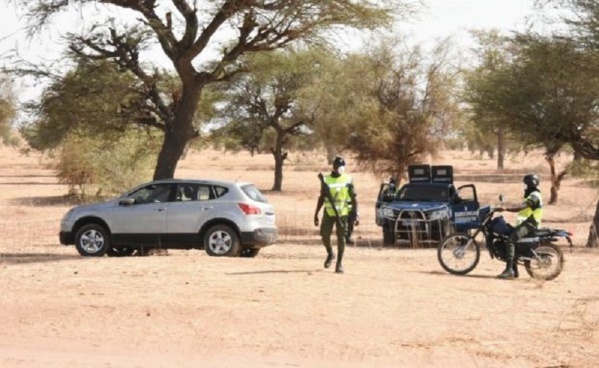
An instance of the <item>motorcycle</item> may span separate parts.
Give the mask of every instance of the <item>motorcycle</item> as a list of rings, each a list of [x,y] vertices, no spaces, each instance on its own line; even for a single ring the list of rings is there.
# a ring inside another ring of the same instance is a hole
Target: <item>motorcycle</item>
[[[437,257],[440,264],[445,271],[455,275],[465,275],[475,269],[479,262],[482,243],[484,241],[492,259],[497,259],[505,262],[507,253],[507,243],[513,227],[506,222],[503,216],[495,216],[496,210],[487,205],[479,210],[479,221],[471,226],[466,230],[462,229],[447,236],[438,244]],[[565,239],[572,248],[571,233],[562,229],[540,228],[530,235],[519,240],[516,244],[514,262],[519,265],[523,265],[529,275],[533,278],[543,280],[552,280],[559,276],[563,268],[564,256],[558,242]],[[482,240],[480,234],[484,235]]]

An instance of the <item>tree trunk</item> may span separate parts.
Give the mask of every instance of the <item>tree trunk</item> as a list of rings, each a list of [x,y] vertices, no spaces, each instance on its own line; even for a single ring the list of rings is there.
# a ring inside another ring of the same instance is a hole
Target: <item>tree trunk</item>
[[[497,133],[497,169],[500,170],[504,170],[504,163],[506,150],[505,137],[505,132],[503,127],[499,127]]]
[[[598,247],[599,245],[598,231],[599,229],[599,201],[597,201],[597,205],[595,213],[592,224],[591,225],[589,230],[589,234],[586,246],[589,247]]]
[[[173,121],[166,124],[164,140],[158,156],[156,168],[154,174],[154,180],[161,179],[173,178],[178,162],[182,156],[188,144],[197,134],[193,126],[193,120],[201,91],[198,83],[190,86],[184,86],[180,99],[175,107],[175,112]]]
[[[284,138],[285,132],[281,129],[277,129],[275,145],[271,150],[275,160],[275,164],[274,183],[272,189],[274,191],[282,191],[283,171],[284,162],[287,157],[287,153],[283,152]]]
[[[566,169],[559,174],[556,173],[554,157],[555,157],[556,153],[546,153],[545,158],[548,163],[550,167],[551,179],[550,199],[548,204],[552,205],[557,204],[558,200],[558,192],[561,186],[561,182],[566,174],[567,173]]]

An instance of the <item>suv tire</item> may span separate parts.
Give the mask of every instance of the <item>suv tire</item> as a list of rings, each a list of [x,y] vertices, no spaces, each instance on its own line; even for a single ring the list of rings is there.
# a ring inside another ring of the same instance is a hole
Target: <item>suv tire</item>
[[[82,227],[76,232],[75,239],[75,245],[77,250],[81,256],[101,257],[105,255],[110,246],[110,239],[106,230],[103,226],[96,224],[89,224]]]
[[[203,242],[204,249],[209,256],[223,256],[234,257],[238,255],[240,250],[240,241],[238,235],[230,226],[224,225],[215,225],[208,229],[204,235]]]

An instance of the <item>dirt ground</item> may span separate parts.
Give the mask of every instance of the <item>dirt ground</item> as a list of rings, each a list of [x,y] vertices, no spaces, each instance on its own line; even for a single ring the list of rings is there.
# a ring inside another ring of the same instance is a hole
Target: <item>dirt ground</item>
[[[269,155],[227,154],[211,151],[190,153],[180,164],[176,177],[202,177],[247,180],[256,183],[276,208],[280,240],[253,259],[211,258],[202,251],[169,251],[167,256],[92,259],[80,257],[74,248],[61,246],[58,241],[59,220],[73,203],[64,198],[68,188],[58,184],[45,159],[37,155],[24,156],[9,148],[0,148],[0,204],[4,210],[0,225],[0,367],[98,367],[229,367],[233,368],[286,367],[596,367],[599,361],[599,281],[599,250],[583,247],[599,193],[580,180],[567,177],[561,188],[559,205],[545,207],[545,225],[574,231],[574,248],[564,248],[566,261],[563,273],[555,281],[539,282],[525,276],[509,282],[494,278],[504,266],[483,252],[479,266],[469,275],[460,277],[447,274],[439,267],[434,249],[380,248],[381,231],[374,223],[374,203],[381,179],[353,167],[350,158],[348,171],[354,176],[360,200],[361,224],[356,230],[357,245],[347,248],[343,276],[322,268],[325,254],[312,221],[318,187],[317,172],[329,170],[321,155],[291,155],[284,176],[283,193],[271,193],[273,160]],[[455,165],[457,185],[475,181],[481,202],[494,204],[500,192],[517,202],[522,193],[521,174],[533,170],[542,174],[541,188],[548,199],[547,168],[540,154],[512,157],[506,163],[507,170],[497,174],[493,160],[476,158],[467,152],[445,152],[430,162]],[[561,157],[560,166],[570,158]]]

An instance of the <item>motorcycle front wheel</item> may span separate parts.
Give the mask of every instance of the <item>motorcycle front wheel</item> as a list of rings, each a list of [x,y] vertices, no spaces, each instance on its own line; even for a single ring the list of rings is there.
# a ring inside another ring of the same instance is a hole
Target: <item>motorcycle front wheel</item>
[[[444,238],[439,244],[437,251],[438,260],[443,269],[448,272],[455,275],[464,275],[472,271],[477,265],[480,259],[480,247],[476,240],[466,234],[458,233],[454,233]]]
[[[564,255],[560,248],[557,244],[549,243],[543,243],[537,247],[533,252],[536,253],[536,257],[524,260],[524,266],[527,272],[532,278],[542,280],[552,280],[558,277],[563,268],[564,260]]]

